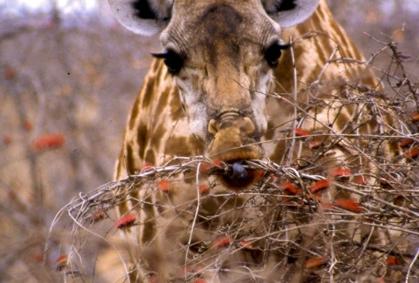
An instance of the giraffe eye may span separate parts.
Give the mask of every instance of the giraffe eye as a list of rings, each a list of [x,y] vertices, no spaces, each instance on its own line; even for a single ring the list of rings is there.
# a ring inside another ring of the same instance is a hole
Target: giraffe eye
[[[278,61],[281,55],[282,51],[283,50],[289,48],[289,45],[282,45],[277,41],[275,41],[275,42],[268,46],[264,51],[264,57],[270,67],[274,68],[275,67],[278,65]]]
[[[169,72],[173,75],[175,75],[179,73],[182,68],[184,64],[184,56],[178,53],[171,49],[168,49],[168,50],[162,53],[157,53],[151,54],[156,58],[163,59],[165,64],[167,67]]]

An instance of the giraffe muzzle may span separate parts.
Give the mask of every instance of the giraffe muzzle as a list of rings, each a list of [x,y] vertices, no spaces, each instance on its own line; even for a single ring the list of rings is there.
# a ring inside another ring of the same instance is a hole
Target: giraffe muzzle
[[[255,139],[256,127],[252,119],[246,116],[242,116],[239,112],[230,110],[222,112],[218,115],[216,119],[210,119],[208,126],[208,131],[213,137],[213,138],[208,148],[208,154],[211,158],[229,162],[253,159],[258,159],[262,157],[263,153],[260,145],[256,145],[257,140]]]

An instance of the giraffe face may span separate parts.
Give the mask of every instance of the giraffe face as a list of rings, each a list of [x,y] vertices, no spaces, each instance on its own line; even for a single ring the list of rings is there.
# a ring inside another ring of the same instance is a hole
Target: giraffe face
[[[281,27],[293,25],[307,18],[317,6],[319,0],[279,0],[275,1],[245,0],[217,0],[207,1],[202,0],[148,1],[110,0],[111,5],[117,13],[117,17],[130,29],[140,33],[144,30],[150,31],[153,18],[158,24],[167,23],[160,37],[164,50],[154,56],[163,59],[180,92],[181,100],[189,120],[190,132],[207,142],[207,154],[213,158],[230,161],[261,158],[263,154],[261,146],[257,145],[267,128],[266,99],[273,81],[272,69],[276,67],[282,51],[285,47],[280,38]]]

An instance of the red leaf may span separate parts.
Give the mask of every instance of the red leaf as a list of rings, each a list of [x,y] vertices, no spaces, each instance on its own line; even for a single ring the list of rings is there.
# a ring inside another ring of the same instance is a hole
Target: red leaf
[[[32,258],[33,260],[38,263],[42,263],[44,260],[44,256],[42,252],[39,252],[34,254],[33,253]]]
[[[118,219],[115,225],[117,227],[115,228],[121,229],[125,228],[130,227],[135,223],[136,219],[136,215],[134,214],[126,214]]]
[[[334,203],[334,205],[341,208],[355,213],[359,213],[363,211],[363,209],[358,202],[355,201],[351,199],[336,199]]]
[[[170,188],[170,183],[167,179],[163,179],[158,183],[158,187],[161,191],[166,193],[169,192]]]
[[[223,166],[223,162],[220,160],[214,160],[213,163],[213,165],[219,168],[222,168]]]
[[[199,190],[201,194],[205,194],[209,193],[209,186],[206,184],[200,184],[199,186]]]
[[[412,158],[410,159],[416,158],[419,154],[419,146],[415,146],[417,147],[414,147],[405,152],[404,155],[407,158]]]
[[[255,182],[260,181],[265,175],[265,171],[262,169],[256,169],[254,172],[255,176],[254,174],[255,178]]]
[[[289,181],[284,181],[286,182],[281,183],[280,187],[286,192],[292,195],[296,195],[300,193],[301,193],[301,189],[293,183]]]
[[[31,122],[26,120],[25,120],[23,124],[23,128],[27,131],[31,131],[33,128],[33,126]]]
[[[37,138],[33,141],[32,145],[35,150],[39,150],[54,149],[59,148],[63,146],[65,142],[65,139],[63,134],[55,133],[53,134],[46,134],[41,136]]]
[[[214,164],[207,162],[202,162],[199,167],[199,172],[202,174],[207,174],[213,167],[214,169]]]
[[[295,131],[295,135],[301,137],[306,137],[310,135],[310,132],[301,128],[296,128]]]
[[[15,69],[12,67],[8,65],[6,65],[4,69],[3,74],[5,80],[12,80],[16,78],[17,74],[16,69]]]
[[[7,135],[3,137],[3,144],[6,145],[10,145],[13,141],[13,139],[11,138],[12,137]]]
[[[199,278],[195,280],[194,283],[207,283],[207,281],[205,279]]]
[[[105,212],[101,209],[96,209],[98,210],[94,211],[90,217],[92,223],[96,223],[101,221],[102,220],[106,218],[106,216]]]
[[[416,113],[412,113],[411,117],[411,121],[414,122],[419,122],[419,112],[414,112]]]
[[[316,149],[320,147],[323,143],[322,140],[318,139],[312,139],[314,140],[310,140],[308,143],[309,150],[310,149]]]
[[[401,139],[399,143],[400,147],[406,147],[410,145],[414,142],[414,140],[410,138],[404,138],[402,139]]]
[[[359,185],[367,185],[367,181],[365,176],[361,175],[358,175],[354,177],[353,182]]]
[[[330,175],[333,177],[350,177],[352,174],[351,169],[346,167],[335,167],[337,168],[333,168],[330,172]]]
[[[397,257],[393,256],[388,256],[386,260],[386,265],[390,266],[399,265],[400,263],[399,259]]]
[[[211,246],[212,246],[212,248],[218,249],[223,248],[229,246],[231,242],[231,238],[229,236],[225,235],[226,236],[221,236],[214,240]]]
[[[145,172],[149,170],[151,170],[155,167],[150,163],[145,162],[143,165],[143,167],[142,167],[140,172]]]
[[[255,249],[254,245],[252,241],[244,240],[240,241],[240,247],[242,247],[244,249],[251,250]]]
[[[66,255],[62,255],[58,257],[56,261],[56,269],[59,271],[61,271],[67,266],[68,262],[68,256]]]
[[[328,259],[326,257],[322,256],[317,256],[319,257],[313,257],[306,260],[304,264],[306,268],[315,268],[320,266],[328,262]]]
[[[328,188],[330,185],[330,184],[329,180],[325,179],[314,182],[309,188],[309,190],[313,193],[315,193]]]

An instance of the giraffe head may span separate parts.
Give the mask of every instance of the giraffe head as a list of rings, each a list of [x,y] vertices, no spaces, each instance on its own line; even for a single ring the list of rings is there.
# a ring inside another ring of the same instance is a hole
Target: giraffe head
[[[190,120],[190,131],[207,142],[207,154],[211,157],[227,161],[254,159],[263,157],[262,147],[257,144],[267,130],[266,99],[273,81],[272,71],[280,61],[281,52],[286,46],[281,39],[281,28],[293,26],[307,19],[317,7],[319,0],[108,0],[119,21],[130,30],[143,35],[149,35],[159,32],[164,52],[154,55],[163,59],[180,92],[182,102]]]

